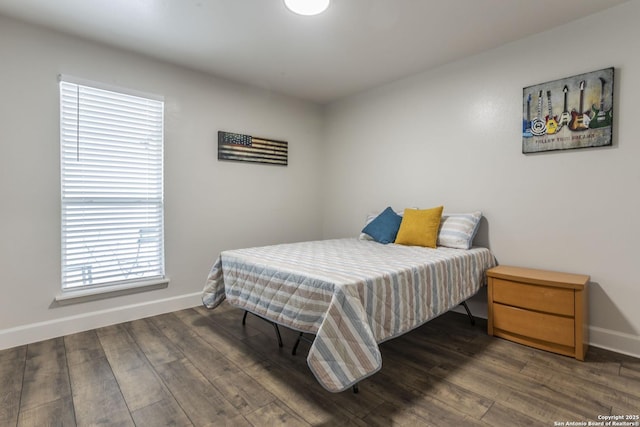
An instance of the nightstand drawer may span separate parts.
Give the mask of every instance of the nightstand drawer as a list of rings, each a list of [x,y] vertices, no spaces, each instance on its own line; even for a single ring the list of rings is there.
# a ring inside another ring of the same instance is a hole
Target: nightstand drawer
[[[574,291],[571,289],[566,289],[535,285],[530,285],[523,283],[495,278],[493,280],[493,301],[509,305],[532,310],[569,316],[574,316]]]
[[[488,317],[487,330],[489,335],[493,335],[536,348],[574,357],[579,360],[584,360],[588,345],[588,283],[591,277],[584,275],[549,271],[510,266],[498,266],[487,270],[488,286]]]
[[[494,304],[493,309],[493,324],[494,330],[502,330],[529,338],[570,347],[574,347],[575,343],[575,335],[574,337],[575,326],[574,319],[565,317],[542,313],[534,312],[514,307],[498,304]],[[494,332],[499,335],[498,331]]]

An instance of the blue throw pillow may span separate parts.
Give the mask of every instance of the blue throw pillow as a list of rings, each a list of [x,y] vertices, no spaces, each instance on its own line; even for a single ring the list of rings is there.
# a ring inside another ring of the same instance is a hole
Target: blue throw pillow
[[[380,243],[386,244],[394,242],[403,218],[393,211],[392,207],[388,207],[367,225],[365,227],[362,232],[372,237],[376,241]]]

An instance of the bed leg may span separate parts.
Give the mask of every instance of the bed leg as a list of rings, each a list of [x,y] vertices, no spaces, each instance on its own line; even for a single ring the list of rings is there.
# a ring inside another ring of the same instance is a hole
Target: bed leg
[[[355,394],[357,394],[359,391],[358,385],[357,383],[352,386],[353,392]]]
[[[292,351],[292,355],[296,355],[297,349],[301,341],[305,341],[311,345],[313,344],[313,340],[304,336],[304,332],[300,332],[298,337],[293,347]]]
[[[292,355],[296,355],[297,348],[302,338],[303,334],[303,332],[300,332],[298,337],[292,349]]]
[[[282,338],[281,337],[278,326],[276,323],[272,322],[273,327],[274,327],[278,342],[279,347],[282,348],[283,346]]]
[[[461,304],[465,309],[470,320],[471,325],[475,325],[475,319],[471,313],[469,308],[468,307],[465,300],[465,302],[462,302]]]
[[[278,345],[281,349],[283,346],[283,344],[280,332],[279,331],[278,325],[276,323],[257,315],[255,316],[269,323],[274,327],[276,335],[278,341]],[[246,320],[248,312],[249,311],[245,310],[244,313],[242,321],[242,325],[245,326],[246,324]]]

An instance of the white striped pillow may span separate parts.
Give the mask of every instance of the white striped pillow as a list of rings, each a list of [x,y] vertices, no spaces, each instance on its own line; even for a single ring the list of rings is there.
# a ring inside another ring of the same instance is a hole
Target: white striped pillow
[[[477,232],[482,214],[481,210],[470,213],[443,214],[441,220],[437,242],[437,246],[442,246],[461,249],[471,249],[473,240]]]

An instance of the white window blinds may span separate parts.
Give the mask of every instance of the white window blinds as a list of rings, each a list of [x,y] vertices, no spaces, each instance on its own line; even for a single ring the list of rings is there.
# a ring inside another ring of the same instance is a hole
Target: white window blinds
[[[71,83],[62,78],[60,82],[61,130],[62,260],[62,290],[74,289],[164,278],[163,185],[163,123],[164,105],[162,101]]]

